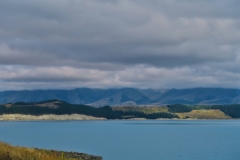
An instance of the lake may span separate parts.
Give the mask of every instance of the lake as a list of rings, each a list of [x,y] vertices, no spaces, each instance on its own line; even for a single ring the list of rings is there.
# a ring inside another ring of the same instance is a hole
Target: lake
[[[114,120],[112,121],[68,121],[58,122],[54,121],[26,122],[0,122],[0,140],[15,145],[40,148],[80,152],[102,156],[104,160],[185,160],[240,160],[240,120],[156,120],[136,121]]]

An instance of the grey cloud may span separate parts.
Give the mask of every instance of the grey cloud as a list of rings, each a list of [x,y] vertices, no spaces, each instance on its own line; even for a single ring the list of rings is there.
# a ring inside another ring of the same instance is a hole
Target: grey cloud
[[[58,86],[64,86],[59,83],[74,81],[75,85],[104,87],[111,86],[137,86],[153,87],[200,86],[223,85],[240,87],[236,80],[239,74],[239,68],[240,20],[240,12],[238,8],[240,4],[239,0],[205,0],[201,1],[185,0],[153,0],[149,1],[141,0],[105,0],[101,1],[95,0],[65,0],[39,1],[31,0],[13,1],[1,0],[0,5],[0,65],[10,67],[17,65],[18,69],[4,71],[0,66],[0,73],[15,73],[15,76],[9,77],[0,76],[0,81],[15,83],[22,84],[27,81],[33,83],[37,81],[39,86],[50,86],[45,83],[59,82]],[[51,68],[56,70],[67,66],[74,74],[68,76],[66,72],[51,73]],[[27,72],[22,74],[23,68],[32,69],[32,73]],[[220,73],[228,75],[229,81],[221,77]],[[73,75],[81,74],[84,69],[84,77]],[[42,71],[45,67],[50,69],[46,70],[46,76]],[[186,72],[186,68],[192,69]],[[98,71],[93,73],[92,70]]]
[[[12,82],[67,82],[65,81],[70,82],[74,81],[85,82],[96,81],[104,77],[107,77],[107,73],[102,71],[87,69],[79,69],[67,67],[40,67],[35,68],[17,67],[7,67],[3,69],[5,70],[0,70],[1,78],[3,81]]]
[[[203,0],[199,1],[195,0],[178,0],[160,1],[156,0],[150,1],[153,3],[148,3],[147,1],[141,0],[141,3],[157,11],[162,10],[164,10],[164,13],[169,16],[173,18],[180,17],[191,17],[216,18],[239,18],[239,14],[240,12],[238,9],[239,4],[240,4],[238,0],[223,1],[215,0]]]
[[[50,52],[54,51],[59,52],[58,48],[64,51],[64,47],[67,51],[72,48],[73,55],[77,52],[89,52],[84,46],[95,49],[94,51],[104,52],[103,48],[109,48],[106,46],[113,45],[113,47],[123,48],[127,44],[125,51],[136,45],[150,45],[154,44],[159,45],[169,45],[175,46],[174,43],[181,43],[185,41],[195,39],[194,35],[198,38],[197,32],[202,30],[204,33],[204,28],[200,26],[195,20],[188,20],[188,23],[193,23],[193,26],[183,24],[182,20],[177,21],[168,19],[165,15],[160,12],[155,13],[150,10],[145,9],[146,11],[141,15],[142,10],[136,10],[141,7],[137,7],[128,1],[119,2],[116,6],[109,6],[104,3],[80,1],[80,3],[87,8],[82,7],[75,9],[70,5],[69,9],[55,11],[60,15],[68,15],[69,21],[65,22],[63,18],[59,20],[54,19],[49,21],[48,20],[49,15],[43,16],[45,12],[35,13],[44,17],[33,15],[31,17],[32,9],[27,7],[23,7],[23,11],[29,13],[24,15],[29,15],[26,17],[18,17],[18,15],[12,15],[19,21],[14,21],[10,26],[26,36],[20,35],[23,41],[22,44],[19,42],[15,42],[9,43],[13,46],[20,48],[26,46],[27,48],[34,49],[39,47],[41,49],[46,48],[45,52],[49,51]],[[56,7],[63,8],[67,1],[63,1]],[[137,16],[140,20],[145,19],[145,23],[138,24]],[[38,3],[36,2],[29,6],[33,6],[39,10]],[[56,8],[45,5],[47,11]],[[137,13],[134,12],[124,13],[135,9]],[[205,31],[205,36],[210,32]],[[132,4],[127,8],[123,8],[130,4]],[[212,29],[218,29],[215,25]],[[132,27],[131,23],[137,24]],[[69,14],[69,12],[74,12],[73,14]],[[78,49],[75,45],[80,46]],[[18,24],[16,28],[14,24]],[[176,31],[179,30],[182,34]],[[21,22],[25,19],[24,23]],[[9,22],[8,23],[3,23],[9,25]],[[149,16],[145,16],[147,13]],[[125,21],[124,19],[130,19]]]

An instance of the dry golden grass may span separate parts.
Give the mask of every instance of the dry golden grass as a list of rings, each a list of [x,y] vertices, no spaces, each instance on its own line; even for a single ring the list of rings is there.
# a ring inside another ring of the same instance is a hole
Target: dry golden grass
[[[223,113],[222,111],[218,110],[192,110],[191,112],[179,113],[177,113],[180,119],[190,118],[199,119],[230,119],[231,117]]]
[[[35,149],[20,147],[15,147],[5,143],[1,142],[0,143],[0,160],[75,160],[71,158],[72,159],[62,157],[61,153],[54,151],[43,150]]]

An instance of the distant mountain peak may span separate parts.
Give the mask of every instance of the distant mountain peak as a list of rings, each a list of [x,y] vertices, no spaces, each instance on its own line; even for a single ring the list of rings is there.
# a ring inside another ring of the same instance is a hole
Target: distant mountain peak
[[[23,102],[36,102],[49,100],[50,101],[56,100],[63,101],[74,104],[87,104],[95,106],[116,105],[147,105],[153,104],[157,105],[164,104],[174,104],[178,103],[189,104],[240,104],[240,89],[213,88],[199,88],[177,89],[140,89],[128,87],[124,88],[115,89],[117,88],[105,89],[83,88],[77,88],[70,90],[33,90],[11,91],[4,91],[0,92],[0,103],[2,104],[6,103]]]

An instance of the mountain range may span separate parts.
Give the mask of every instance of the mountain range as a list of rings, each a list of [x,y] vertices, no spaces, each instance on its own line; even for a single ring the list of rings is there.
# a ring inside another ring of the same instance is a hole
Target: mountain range
[[[108,105],[113,106],[126,105],[153,105],[176,104],[235,104],[240,104],[240,89],[211,88],[203,88],[181,89],[143,89],[131,88],[109,89],[103,89],[81,88],[69,90],[32,90],[10,91],[4,91],[0,92],[0,103],[25,102],[37,102],[52,99],[56,99],[68,102],[74,104],[86,104],[97,107]]]

